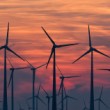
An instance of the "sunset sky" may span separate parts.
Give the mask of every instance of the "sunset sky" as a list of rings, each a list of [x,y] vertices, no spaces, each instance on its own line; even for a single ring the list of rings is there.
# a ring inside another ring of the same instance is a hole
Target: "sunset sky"
[[[80,43],[79,45],[75,46],[68,47],[60,49],[57,49],[57,63],[59,67],[64,75],[79,75],[82,77],[80,78],[68,80],[65,80],[65,85],[68,90],[72,90],[78,91],[78,93],[89,94],[90,76],[90,55],[88,55],[73,65],[72,62],[86,51],[88,50],[88,32],[87,27],[89,23],[90,26],[93,45],[96,48],[110,56],[110,14],[110,0],[51,0],[0,0],[0,43],[1,47],[5,42],[7,24],[9,21],[10,25],[9,46],[16,52],[26,59],[36,67],[44,63],[46,63],[50,54],[52,44],[51,43],[41,28],[42,25],[49,34],[54,41],[58,44],[73,43]],[[100,68],[110,68],[109,63],[110,65],[110,59],[109,59],[98,54],[95,54],[94,63],[95,61],[95,84],[96,90],[103,85],[106,92],[108,93],[110,86],[110,72],[97,70]],[[15,93],[16,97],[19,97],[17,101],[22,100],[23,95],[25,99],[27,96],[31,96],[31,87],[32,75],[31,70],[27,69],[28,70],[17,71],[15,74]],[[36,91],[40,82],[47,91],[51,92],[52,86],[52,59],[47,69],[44,67],[38,70],[36,74]],[[0,51],[0,71],[1,69],[0,76],[1,74],[0,81],[0,97],[2,97],[3,79],[3,51]],[[28,66],[27,64],[8,52],[9,57],[11,57],[12,64],[16,67]],[[57,70],[57,90],[59,87],[60,82],[59,77],[60,73]],[[8,80],[10,74],[8,70]],[[10,66],[7,61],[9,70]],[[10,90],[9,93],[9,98],[10,96]],[[100,92],[100,89],[97,90]]]

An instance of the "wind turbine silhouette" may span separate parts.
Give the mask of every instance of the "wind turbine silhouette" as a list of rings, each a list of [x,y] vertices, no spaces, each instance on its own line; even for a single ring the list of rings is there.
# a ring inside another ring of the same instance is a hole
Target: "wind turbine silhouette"
[[[75,100],[77,101],[77,99],[68,95],[66,91],[65,86],[64,88],[65,98],[64,96],[63,100],[66,100],[66,110],[68,110],[68,99]],[[63,102],[61,100],[61,102],[59,104]]]
[[[110,109],[110,107],[106,104],[105,103],[102,99],[103,87],[104,86],[102,86],[100,94],[98,98],[94,100],[98,102],[98,110],[101,110],[101,102],[106,108]]]
[[[28,64],[29,64],[32,71],[32,75],[33,73],[32,78],[32,107],[33,109],[31,110],[35,110],[35,77],[36,71],[47,64],[47,63],[41,65],[37,67],[34,67],[29,61],[25,59]]]
[[[39,87],[37,95],[35,96],[36,100],[36,110],[38,110],[38,100],[45,105],[45,102],[39,97],[41,85],[39,85]]]
[[[50,110],[50,101],[52,97],[53,96],[50,96],[42,86],[41,87],[43,90],[45,92],[48,104],[48,110]]]
[[[106,57],[110,58],[110,56],[107,55],[101,52],[92,46],[91,36],[90,33],[90,28],[88,24],[88,28],[89,40],[89,50],[86,51],[86,52],[73,62],[74,64],[76,62],[86,55],[90,53],[91,53],[91,75],[90,79],[91,77],[90,82],[90,110],[94,110],[94,54],[93,53],[95,52],[100,54]]]
[[[84,106],[82,110],[89,110],[87,107],[86,102],[85,104],[85,100],[83,100]]]
[[[50,54],[46,68],[47,68],[49,63],[52,56],[53,54],[53,84],[52,97],[52,110],[57,110],[57,104],[56,91],[56,49],[59,48],[65,47],[68,46],[77,45],[78,43],[73,44],[69,44],[57,45],[52,39],[43,27],[41,27],[47,36],[50,40],[53,45],[53,46],[51,50],[51,54]]]
[[[60,88],[59,89],[58,95],[60,93],[61,90],[61,101],[62,103],[61,103],[61,110],[64,110],[64,101],[63,100],[64,100],[64,81],[65,79],[71,79],[72,78],[80,77],[80,76],[64,76],[58,66],[57,67],[61,75],[60,77],[61,83],[60,83]],[[66,96],[65,98],[71,98],[69,96]],[[66,92],[66,91],[65,92]],[[65,93],[66,94],[66,93]]]
[[[1,45],[0,50],[4,49],[4,77],[3,81],[4,79],[3,93],[3,110],[8,110],[8,106],[7,97],[7,64],[6,60],[7,54],[7,50],[12,53],[16,56],[24,61],[25,60],[11,49],[10,48],[8,45],[9,41],[9,24],[8,22],[7,31],[6,42],[2,47]]]
[[[11,83],[11,109],[14,110],[14,74],[15,70],[20,70],[30,68],[28,67],[23,67],[15,68],[12,64],[9,58],[7,58],[10,64],[11,68],[10,69],[11,73],[9,81],[8,86],[9,87]]]
[[[31,108],[27,99],[26,102],[28,110],[32,110],[32,106]]]
[[[45,102],[41,99],[39,95],[40,93],[40,91],[41,85],[39,85],[38,91],[37,95],[34,96],[36,100],[36,110],[38,110],[38,99],[41,103],[45,104]],[[27,99],[29,100],[33,98],[31,97],[29,98]]]

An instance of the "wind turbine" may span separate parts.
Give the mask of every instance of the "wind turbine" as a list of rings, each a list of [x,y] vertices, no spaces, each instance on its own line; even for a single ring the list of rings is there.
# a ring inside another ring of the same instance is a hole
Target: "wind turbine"
[[[16,56],[24,61],[24,59],[16,53],[8,46],[9,40],[9,24],[8,22],[7,30],[6,43],[4,45],[0,47],[0,50],[4,49],[4,77],[3,81],[4,79],[3,92],[3,110],[8,110],[8,106],[7,97],[7,64],[6,60],[7,54],[7,50],[12,53]]]
[[[68,95],[66,91],[65,86],[64,88],[65,98],[64,96],[63,100],[66,100],[66,110],[68,110],[68,99],[74,100],[77,101],[77,99]],[[63,102],[61,100],[61,102],[59,104]]]
[[[36,100],[36,110],[38,110],[38,100],[45,105],[45,102],[41,99],[39,95],[40,94],[40,90],[41,86],[40,84],[39,87],[37,95],[35,96]]]
[[[98,98],[94,100],[98,102],[98,110],[101,110],[101,102],[106,108],[110,109],[110,108],[102,99],[103,87],[104,86],[102,86],[100,94]]]
[[[86,52],[73,62],[74,64],[76,62],[86,55],[90,53],[91,53],[91,74],[90,79],[91,77],[90,82],[90,110],[94,110],[94,54],[93,53],[95,52],[100,54],[106,57],[110,58],[110,56],[107,55],[98,50],[92,46],[91,36],[90,33],[90,28],[88,24],[88,28],[89,40],[89,50],[86,51]]]
[[[50,110],[50,101],[52,97],[53,96],[50,96],[42,86],[41,87],[43,90],[45,92],[48,104],[48,110]]]
[[[32,107],[33,109],[31,110],[35,110],[35,77],[36,71],[47,64],[47,63],[41,65],[37,67],[34,67],[29,61],[25,59],[28,64],[30,65],[33,76],[32,74]]]
[[[56,91],[56,49],[59,48],[60,48],[68,46],[76,45],[79,43],[72,44],[68,44],[58,45],[54,42],[50,36],[43,27],[41,27],[49,39],[53,45],[52,50],[51,48],[51,53],[48,60],[47,66],[48,68],[48,65],[53,54],[53,84],[52,97],[52,110],[57,110],[57,104]]]
[[[85,104],[85,100],[83,100],[84,106],[82,110],[89,110],[87,107],[86,102]]]
[[[61,106],[61,110],[64,110],[64,100],[63,102],[64,96],[64,83],[65,79],[69,79],[79,77],[81,76],[64,76],[61,71],[58,67],[57,65],[58,70],[59,70],[61,75],[60,78],[61,81],[59,90],[58,94],[59,94],[61,90],[61,103],[62,101]],[[71,98],[68,96],[64,97],[67,98]],[[66,93],[65,92],[65,94],[66,94]]]
[[[40,93],[40,89],[41,85],[39,85],[39,87],[37,95],[34,96],[36,100],[36,110],[38,110],[38,99],[41,103],[45,104],[45,102],[41,99],[39,95]],[[31,97],[29,98],[27,99],[29,100],[33,98]]]
[[[9,87],[11,83],[11,109],[14,110],[14,74],[15,70],[20,70],[30,68],[28,67],[23,67],[15,68],[12,64],[9,58],[8,59],[8,60],[10,64],[11,68],[10,69],[11,73],[9,81],[8,86]]]

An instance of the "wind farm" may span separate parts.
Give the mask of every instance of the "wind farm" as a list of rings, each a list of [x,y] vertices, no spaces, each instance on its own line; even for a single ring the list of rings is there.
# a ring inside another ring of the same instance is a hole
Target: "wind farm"
[[[47,0],[1,0],[0,3],[0,64],[0,110],[109,110],[110,108],[110,42],[110,10],[109,6],[110,2],[109,0],[92,0],[94,1],[86,0],[51,0],[53,1]]]
[[[30,96],[33,96],[25,99],[26,100],[26,104],[27,108],[21,107],[22,102],[18,103],[18,109],[21,110],[26,110],[24,109],[33,110],[39,110],[41,105],[44,106],[44,109],[51,110],[55,110],[59,109],[64,110],[69,110],[69,104],[68,104],[71,100],[71,104],[73,102],[72,100],[76,101],[77,104],[79,100],[80,99],[75,98],[67,93],[66,89],[65,88],[65,80],[70,79],[81,79],[82,76],[78,75],[76,75],[72,73],[69,76],[67,72],[65,76],[57,65],[56,60],[56,49],[59,48],[68,47],[76,45],[80,45],[80,43],[72,43],[57,45],[50,36],[44,28],[42,26],[42,29],[46,35],[47,37],[51,42],[53,46],[52,47],[50,55],[47,61],[48,62],[35,67],[24,57],[22,57],[17,54],[12,50],[8,47],[9,37],[9,22],[7,28],[7,33],[6,42],[5,46],[1,46],[1,49],[5,49],[4,58],[4,89],[3,89],[5,93],[3,96],[3,102],[1,100],[1,103],[3,103],[3,106],[2,105],[3,110],[8,110],[8,102],[7,91],[10,85],[11,87],[11,94],[10,101],[11,99],[10,107],[11,105],[11,110],[15,110],[15,88],[14,82],[15,78],[15,71],[22,70],[26,70],[24,71],[31,70],[31,89],[32,87]],[[88,24],[88,30],[89,46],[89,50],[88,50],[73,62],[74,63],[75,63],[83,57],[90,53],[91,55],[90,62],[91,60],[90,67],[90,79],[89,77],[90,83],[90,105],[89,109],[85,103],[85,99],[84,102],[83,110],[95,110],[95,106],[94,104],[96,100],[98,103],[98,110],[101,110],[101,102],[108,110],[109,108],[109,106],[101,99],[103,90],[103,88],[102,86],[101,92],[99,98],[95,99],[94,96],[95,91],[94,88],[94,55],[93,53],[95,52],[101,55],[102,55],[108,59],[110,58],[110,56],[104,53],[93,47],[92,41],[91,38],[90,26]],[[52,57],[53,55],[53,67],[51,68],[52,70],[53,75],[52,82],[52,90],[51,94],[49,93],[44,89],[45,85],[41,84],[38,80],[36,84],[36,79],[37,71],[41,68],[46,70],[49,68],[47,68],[49,64]],[[13,65],[10,57],[6,54],[6,50],[10,51],[19,58],[25,62],[26,66],[18,67],[14,67],[14,65]],[[12,67],[9,69],[11,72],[8,83],[7,82],[7,64],[6,60],[8,60],[9,64]],[[57,77],[59,77],[60,81],[59,87],[57,87]],[[99,70],[109,71],[109,69],[96,69]],[[58,71],[60,74],[59,76],[57,73]],[[42,92],[41,95],[40,97],[40,92]],[[45,99],[43,99],[41,98],[45,97]],[[71,99],[70,100],[70,101],[67,100]],[[61,101],[60,102],[60,103],[57,102]],[[70,64],[72,65],[71,62]],[[60,109],[59,107],[60,104]],[[6,85],[6,89],[5,87]],[[68,81],[69,83],[69,80]]]
[[[7,94],[7,90],[11,84],[11,110],[15,110],[15,101],[14,90],[15,92],[14,85],[14,72],[18,70],[22,70],[26,69],[29,70],[29,68],[32,72],[32,90],[31,95],[32,97],[26,99],[26,103],[27,107],[28,110],[38,110],[39,108],[39,102],[46,106],[47,104],[47,110],[50,110],[52,107],[52,110],[57,110],[60,103],[61,110],[68,110],[68,99],[77,101],[80,100],[69,95],[67,95],[64,82],[65,82],[65,79],[69,79],[78,78],[80,79],[81,76],[79,75],[64,75],[59,68],[56,63],[56,50],[57,48],[68,47],[80,44],[78,43],[72,43],[57,45],[46,31],[42,26],[42,28],[44,32],[49,39],[53,45],[49,58],[47,61],[48,62],[40,65],[41,66],[34,67],[25,57],[21,57],[8,47],[9,31],[9,22],[7,28],[7,33],[6,44],[5,46],[1,46],[1,49],[5,48],[4,59],[4,75],[5,73],[4,79],[5,77],[4,85],[5,95],[3,95],[3,110],[8,110]],[[90,108],[87,108],[87,107],[84,100],[84,110],[90,109],[91,110],[95,110],[94,102],[97,101],[98,101],[98,110],[101,110],[101,103],[107,108],[109,109],[109,106],[106,105],[101,98],[102,96],[103,87],[102,86],[101,92],[99,98],[94,98],[94,60],[93,52],[95,52],[104,56],[108,58],[109,60],[110,56],[108,55],[107,55],[104,53],[93,47],[91,39],[90,27],[88,24],[88,28],[89,46],[89,50],[86,51],[86,52],[73,62],[74,63],[75,63],[83,57],[90,53],[91,53],[91,58],[90,71],[91,75],[90,80]],[[36,78],[35,80],[36,75],[36,71],[45,66],[45,70],[47,70],[48,65],[50,62],[52,56],[53,54],[53,69],[52,67],[53,75],[53,82],[51,82],[53,86],[52,89],[52,95],[51,95],[42,87],[44,86],[43,84],[41,85],[39,81],[39,86],[37,90],[36,89]],[[9,56],[6,55],[6,50],[9,50],[19,58],[25,62],[26,66],[20,67],[14,67],[11,61],[11,57],[10,59]],[[6,59],[7,59],[11,67],[10,70],[11,72],[8,84],[7,86],[7,80],[6,76],[7,72]],[[61,81],[60,80],[59,90],[57,90],[57,81],[56,83],[57,72],[60,72],[60,76],[59,77]],[[41,98],[42,96],[40,98],[40,89],[44,90],[42,92],[46,95],[45,98],[47,99],[47,103]],[[21,103],[19,103],[19,110],[25,110],[21,107]],[[97,69],[100,70],[104,70],[109,71],[109,69]],[[58,102],[58,101],[60,101],[59,105]],[[37,93],[35,92],[38,91]],[[57,97],[58,94],[58,99]],[[56,68],[57,66],[57,70]],[[6,89],[5,87],[6,85]],[[6,106],[5,104],[6,102]],[[65,101],[67,102],[64,102]]]

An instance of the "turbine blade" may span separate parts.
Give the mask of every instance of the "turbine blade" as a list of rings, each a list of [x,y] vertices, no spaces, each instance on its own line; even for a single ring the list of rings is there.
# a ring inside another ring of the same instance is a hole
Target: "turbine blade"
[[[64,76],[64,78],[74,78],[79,77],[81,76]]]
[[[61,100],[58,104],[58,105],[62,103],[62,102]],[[65,100],[67,98],[65,97],[62,99]]]
[[[37,98],[45,105],[47,104],[38,96]]]
[[[41,27],[45,33],[52,43],[54,46],[55,44],[55,43],[46,31],[43,27]]]
[[[66,46],[78,45],[80,43],[75,43],[73,44],[67,44],[61,45],[57,45],[57,48],[65,47]]]
[[[94,51],[100,54],[101,54],[106,57],[110,58],[110,56],[107,55],[94,48]]]
[[[91,36],[90,32],[90,28],[88,24],[88,29],[89,41],[89,46],[92,47]]]
[[[48,60],[46,67],[47,68],[51,58],[54,51],[52,47],[51,52],[51,53]]]
[[[105,105],[105,102],[101,100],[101,102],[106,108],[110,108],[106,103]]]
[[[99,97],[101,98],[103,90],[103,85],[101,89],[100,96]]]
[[[45,89],[41,86],[41,87],[47,96],[48,96],[48,94]]]
[[[56,65],[57,68],[61,75],[63,76],[63,75],[59,67]]]
[[[12,68],[13,68],[13,66],[9,58],[7,57],[9,63]]]
[[[59,96],[62,86],[63,80],[61,80],[59,91],[58,90],[58,94]]]
[[[21,67],[17,68],[13,68],[16,70],[18,70],[30,68],[31,67]]]
[[[13,75],[13,71],[14,72],[12,69],[11,74],[9,79],[8,88],[10,86]]]
[[[9,24],[8,22],[7,29],[7,34],[6,41],[6,45],[8,45],[9,35]]]
[[[66,96],[66,89],[64,85],[64,90]]]
[[[40,68],[46,65],[48,63],[44,63],[46,64],[43,64],[35,68],[36,69]]]
[[[6,49],[9,51],[22,60],[25,61],[24,59],[12,50],[8,47]]]
[[[34,68],[32,64],[26,59],[24,59],[29,65],[31,68]]]
[[[92,51],[90,50],[89,50],[86,52],[73,62],[74,64],[76,62],[86,55],[90,52]]]
[[[39,96],[41,85],[39,85],[38,91],[37,95]]]
[[[103,70],[110,71],[110,69],[97,69],[99,70]]]
[[[74,100],[78,100],[76,98],[69,96],[67,97]]]
[[[0,50],[1,50],[6,47],[2,46],[1,45]]]

